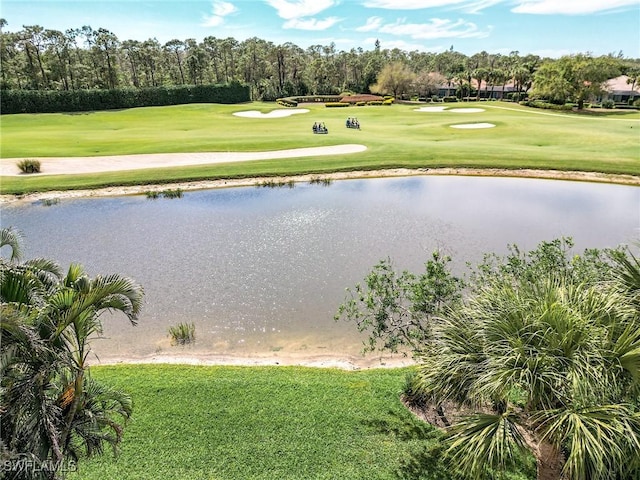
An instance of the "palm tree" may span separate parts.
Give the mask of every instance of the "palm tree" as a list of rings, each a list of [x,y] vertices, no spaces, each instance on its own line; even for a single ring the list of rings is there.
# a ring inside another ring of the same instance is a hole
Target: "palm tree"
[[[489,467],[500,467],[514,460],[517,451],[528,450],[536,457],[539,479],[597,480],[631,478],[639,473],[638,451],[640,447],[639,379],[640,351],[640,318],[637,307],[629,299],[639,291],[617,288],[618,282],[575,282],[570,276],[550,274],[526,279],[501,277],[480,287],[462,308],[452,311],[434,327],[435,343],[425,355],[416,382],[422,396],[434,404],[470,408],[474,413],[459,418],[450,429],[450,454],[455,464],[475,478],[481,478]],[[615,270],[635,281],[640,280],[640,262],[621,258]]]
[[[118,275],[100,276],[90,279],[80,265],[71,265],[64,277],[55,262],[39,259],[20,264],[0,258],[0,296],[2,343],[0,349],[2,450],[14,455],[25,455],[42,465],[49,462],[56,467],[48,474],[52,479],[64,460],[76,460],[81,452],[87,455],[102,451],[104,444],[118,445],[122,436],[122,427],[118,422],[118,417],[126,419],[131,415],[131,400],[126,395],[95,383],[88,375],[87,359],[90,351],[90,337],[102,328],[100,317],[104,311],[120,311],[135,325],[142,305],[143,289],[131,279]],[[12,238],[7,232],[0,230],[0,239]]]

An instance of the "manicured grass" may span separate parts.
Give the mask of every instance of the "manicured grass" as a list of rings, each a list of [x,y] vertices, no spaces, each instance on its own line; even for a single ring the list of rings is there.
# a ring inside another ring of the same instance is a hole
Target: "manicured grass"
[[[502,102],[474,102],[449,106],[485,108],[483,113],[417,112],[415,105],[370,106],[333,109],[318,105],[308,107],[312,112],[283,118],[257,119],[232,116],[234,111],[257,110],[267,112],[280,107],[274,104],[254,103],[238,105],[201,104],[72,114],[7,115],[2,117],[2,158],[84,156],[170,152],[235,151],[257,151],[355,143],[367,145],[367,151],[356,154],[269,161],[264,161],[80,175],[2,177],[2,193],[15,193],[59,189],[97,188],[102,186],[144,184],[191,180],[392,168],[478,167],[486,168],[579,170],[640,175],[640,113],[635,112],[599,115],[556,114]],[[496,128],[469,130],[449,128],[453,124],[491,122]],[[316,121],[325,121],[330,135],[312,135],[310,126]],[[344,122],[347,116],[357,117],[363,128],[359,131],[345,128]]]
[[[419,479],[445,480],[452,478],[442,456],[441,434],[437,430],[418,420],[398,400],[408,369],[380,369],[352,372],[329,369],[293,367],[216,367],[165,365],[120,365],[92,368],[94,378],[129,392],[134,398],[134,417],[127,427],[119,456],[114,459],[110,452],[99,458],[80,462],[80,471],[68,478],[88,480],[119,479],[153,480],[164,478],[192,480],[203,479],[245,480],[254,479]],[[519,480],[535,477],[535,466],[529,465],[527,474],[510,474],[500,478]]]

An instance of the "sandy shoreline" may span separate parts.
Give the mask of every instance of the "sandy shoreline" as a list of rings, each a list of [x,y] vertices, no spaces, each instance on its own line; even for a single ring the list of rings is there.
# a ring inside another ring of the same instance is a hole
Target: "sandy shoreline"
[[[160,191],[170,188],[174,189],[178,188],[187,191],[210,189],[255,186],[261,182],[277,180],[283,181],[308,182],[315,178],[336,180],[409,176],[446,175],[531,178],[619,184],[623,185],[640,186],[640,176],[607,174],[592,172],[524,169],[513,170],[509,169],[449,168],[432,168],[410,169],[401,168],[380,170],[340,172],[334,173],[273,177],[257,177],[237,179],[224,179],[189,182],[182,182],[158,185],[121,186],[84,190],[75,190],[40,192],[21,195],[0,195],[0,204],[14,203],[19,202],[29,203],[44,199],[64,199],[113,196],[136,195],[143,194],[148,191]]]
[[[217,365],[226,366],[301,366],[319,368],[336,368],[346,370],[356,370],[376,368],[399,368],[417,364],[410,356],[402,356],[401,354],[391,355],[370,354],[366,356],[342,355],[337,353],[320,355],[273,354],[243,355],[215,354],[191,354],[186,351],[181,354],[160,354],[141,357],[131,356],[112,357],[106,356],[89,362],[93,365],[148,364],[173,364],[211,366]]]

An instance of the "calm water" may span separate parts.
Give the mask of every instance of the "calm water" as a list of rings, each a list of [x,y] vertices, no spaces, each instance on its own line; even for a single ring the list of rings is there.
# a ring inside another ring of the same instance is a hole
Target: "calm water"
[[[398,268],[418,271],[436,247],[454,257],[454,268],[461,274],[467,261],[477,263],[487,251],[506,252],[507,244],[515,243],[524,248],[533,248],[539,241],[572,235],[578,252],[587,247],[608,247],[638,241],[640,223],[640,188],[598,184],[522,179],[455,177],[409,177],[405,178],[339,181],[327,186],[301,184],[292,189],[242,188],[189,192],[180,200],[148,200],[143,196],[71,200],[49,207],[37,204],[2,208],[2,226],[14,225],[25,233],[27,258],[42,256],[56,259],[64,266],[78,261],[92,274],[117,272],[134,278],[146,288],[146,304],[138,327],[131,327],[122,317],[106,317],[104,337],[93,342],[94,350],[101,358],[183,352],[179,347],[171,347],[167,335],[168,326],[185,321],[196,323],[197,344],[184,352],[249,355],[276,352],[312,355],[334,352],[357,353],[362,345],[353,325],[334,322],[333,315],[344,297],[344,288],[360,281],[378,260],[390,256]]]

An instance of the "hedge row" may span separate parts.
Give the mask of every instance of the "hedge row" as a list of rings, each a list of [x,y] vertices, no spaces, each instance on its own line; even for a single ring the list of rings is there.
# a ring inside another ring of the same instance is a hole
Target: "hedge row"
[[[107,90],[76,90],[64,91],[50,90],[46,91],[26,90],[3,90],[0,94],[0,113],[4,114],[27,113],[45,113],[91,111],[151,106],[158,106],[197,103],[209,103],[232,104],[250,101],[250,94],[249,87],[236,82],[222,85],[182,86],[161,87],[138,89],[131,88]]]
[[[518,103],[521,105],[537,108],[544,109],[563,111],[571,111],[575,107],[577,107],[577,104],[567,103],[568,104],[559,105],[546,102],[539,100],[530,100],[526,101],[522,101]]]

